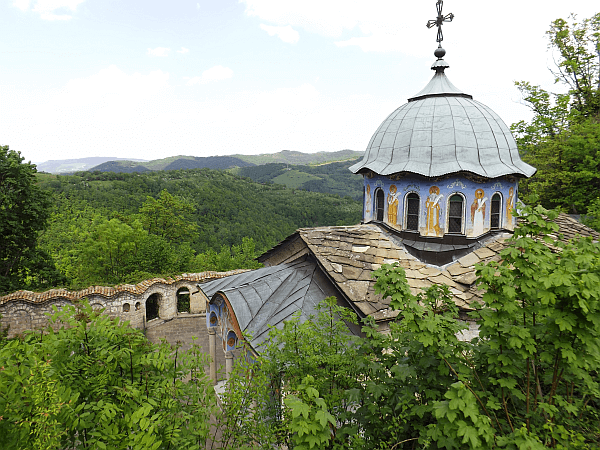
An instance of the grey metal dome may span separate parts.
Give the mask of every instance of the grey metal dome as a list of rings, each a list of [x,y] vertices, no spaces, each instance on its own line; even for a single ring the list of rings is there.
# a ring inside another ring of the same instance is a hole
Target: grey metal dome
[[[380,126],[372,137],[362,160],[349,168],[354,173],[370,170],[380,175],[388,175],[405,172],[418,174],[429,177],[435,177],[463,171],[490,178],[506,175],[531,177],[537,170],[521,160],[516,143],[509,129],[499,116],[489,108],[458,89],[449,81],[444,72],[447,65],[440,58],[434,65],[435,75],[424,89],[392,113]]]

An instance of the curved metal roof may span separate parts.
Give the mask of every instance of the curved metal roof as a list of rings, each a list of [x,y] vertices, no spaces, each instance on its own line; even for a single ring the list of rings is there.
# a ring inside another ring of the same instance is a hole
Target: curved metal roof
[[[396,110],[384,121],[373,135],[362,160],[349,168],[354,174],[367,169],[381,175],[388,175],[404,172],[414,173],[429,177],[435,177],[464,171],[491,178],[507,175],[531,177],[537,170],[521,160],[516,143],[509,129],[499,116],[489,108],[458,89],[449,80],[441,68],[434,76],[425,88]]]
[[[321,273],[314,258],[304,257],[290,263],[267,267],[197,285],[212,302],[216,293],[223,293],[228,300],[242,332],[251,336],[248,340],[256,351],[268,337],[270,327],[281,327],[284,321],[289,320],[295,312],[300,311],[300,319],[303,323],[309,316],[318,314],[317,305],[328,296],[339,295],[328,280]]]

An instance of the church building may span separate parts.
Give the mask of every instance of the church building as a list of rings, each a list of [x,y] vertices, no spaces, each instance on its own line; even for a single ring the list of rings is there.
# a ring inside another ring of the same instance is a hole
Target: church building
[[[303,318],[314,314],[316,305],[329,295],[337,296],[338,303],[354,310],[359,318],[372,316],[383,333],[397,314],[389,308],[389,300],[375,294],[372,273],[383,264],[397,262],[405,269],[408,282],[414,294],[434,284],[444,284],[449,287],[464,319],[473,302],[479,301],[483,293],[475,287],[475,264],[498,260],[506,239],[512,235],[516,222],[512,212],[517,203],[519,179],[531,177],[537,170],[521,160],[515,140],[507,126],[495,112],[452,84],[445,73],[449,66],[443,58],[441,24],[454,18],[452,14],[443,16],[439,7],[437,20],[429,22],[428,26],[438,26],[438,46],[432,68],[434,76],[425,87],[387,117],[372,136],[362,160],[349,169],[364,178],[363,219],[360,225],[342,227],[338,226],[301,229],[258,258],[264,268],[198,285],[208,299],[207,324],[217,346],[230,353],[242,338],[251,351],[259,352],[271,326],[278,326],[299,310]],[[564,238],[592,235],[598,240],[600,235],[562,213],[557,220]]]

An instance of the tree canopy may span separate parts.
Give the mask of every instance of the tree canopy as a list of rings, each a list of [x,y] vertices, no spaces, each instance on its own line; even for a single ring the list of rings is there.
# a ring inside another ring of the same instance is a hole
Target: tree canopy
[[[0,237],[0,293],[10,291],[25,286],[26,282],[39,285],[52,285],[57,279],[53,264],[48,255],[37,248],[37,241],[40,234],[46,227],[50,213],[51,201],[49,193],[39,188],[37,184],[35,166],[30,163],[25,163],[19,152],[9,149],[9,146],[0,146]]]
[[[522,93],[525,102],[534,113],[530,122],[520,121],[512,126],[524,160],[538,169],[537,175],[528,180],[522,180],[520,188],[525,194],[534,193],[539,196],[541,203],[548,208],[557,207],[574,214],[586,214],[596,201],[600,187],[600,13],[580,21],[574,14],[568,20],[558,19],[553,22],[548,32],[549,47],[555,58],[555,67],[552,71],[557,87],[566,88],[566,92],[553,93],[531,83],[523,81],[515,83]]]

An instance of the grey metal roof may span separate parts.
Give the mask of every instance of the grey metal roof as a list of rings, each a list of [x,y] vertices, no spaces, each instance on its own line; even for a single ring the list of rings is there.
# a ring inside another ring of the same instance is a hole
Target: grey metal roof
[[[388,175],[404,172],[414,173],[429,177],[434,177],[464,171],[491,178],[510,174],[529,177],[535,173],[536,169],[520,160],[516,143],[508,127],[494,111],[461,91],[450,82],[443,71],[438,71],[424,89],[395,111],[384,121],[373,135],[362,160],[349,168],[354,173],[367,169],[381,175]]]
[[[460,96],[472,99],[472,96],[463,92],[452,84],[444,72],[438,70],[428,84],[417,94],[409,99],[409,102],[427,97],[436,96]]]
[[[316,306],[325,298],[331,294],[331,286],[326,286],[327,280],[320,272],[314,259],[306,257],[290,263],[267,267],[198,285],[209,299],[219,292],[225,295],[232,307],[238,323],[242,332],[251,336],[249,342],[256,349],[268,338],[269,326],[280,326],[285,320],[289,320],[295,312],[300,311],[301,321],[306,320],[309,316],[317,314]]]

